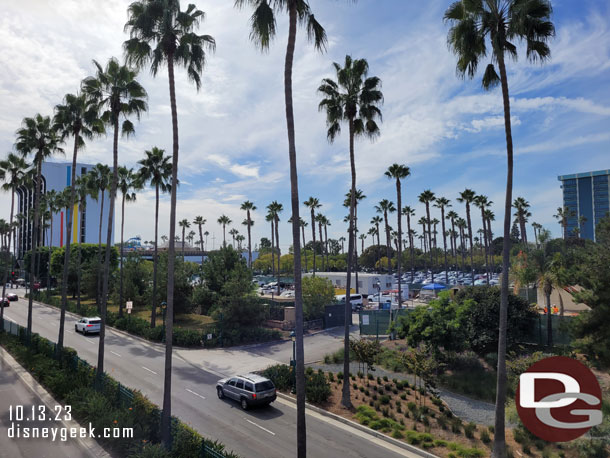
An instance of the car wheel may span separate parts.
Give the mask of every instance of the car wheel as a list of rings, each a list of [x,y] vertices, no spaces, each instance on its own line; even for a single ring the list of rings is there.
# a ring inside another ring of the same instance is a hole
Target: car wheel
[[[217,389],[217,395],[219,399],[223,399],[225,397],[224,394],[223,389],[219,387]]]
[[[246,398],[241,398],[240,405],[241,403],[241,408],[244,410],[248,410],[249,407],[248,402]]]
[[[87,336],[88,334],[88,332],[87,331],[83,329],[83,331],[82,331],[84,336]]]
[[[75,327],[75,333],[78,333],[78,328],[76,324]]]

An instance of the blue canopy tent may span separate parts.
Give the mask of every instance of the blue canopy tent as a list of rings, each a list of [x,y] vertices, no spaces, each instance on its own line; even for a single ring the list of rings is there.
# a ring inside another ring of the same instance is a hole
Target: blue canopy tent
[[[422,287],[423,290],[432,290],[436,291],[438,290],[447,289],[447,286],[443,284],[436,283],[432,283]]]

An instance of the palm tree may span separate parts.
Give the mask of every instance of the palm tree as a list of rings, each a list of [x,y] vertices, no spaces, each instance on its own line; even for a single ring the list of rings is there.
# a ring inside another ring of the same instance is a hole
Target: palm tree
[[[495,215],[492,210],[487,209],[484,213],[485,215],[485,219],[487,223],[486,233],[490,244],[490,249],[491,267],[492,271],[495,271],[495,267],[494,256],[493,251],[491,251],[491,247],[493,240],[493,234],[491,228],[491,221],[495,221]]]
[[[102,247],[101,249],[102,231],[103,215],[104,209],[105,193],[108,188],[110,177],[110,168],[106,165],[98,163],[91,169],[89,179],[86,183],[90,186],[91,194],[96,201],[99,199],[99,194],[101,191],[101,196],[100,213],[98,235],[98,267],[96,297],[96,303],[99,311],[101,302],[100,296],[101,292],[101,270],[99,266],[102,264]]]
[[[14,223],[14,214],[15,194],[18,188],[23,184],[29,165],[24,159],[10,152],[5,160],[0,161],[0,179],[3,183],[1,188],[5,191],[11,191],[11,207],[9,221],[8,223],[9,227],[8,239],[6,244],[8,257],[11,261],[11,255],[12,227]],[[9,266],[5,266],[5,271],[2,286],[2,297],[6,297],[6,286],[8,279]],[[3,324],[4,307],[0,307],[0,325],[4,331]]]
[[[235,250],[235,240],[236,236],[240,233],[237,231],[238,230],[234,228],[230,230],[229,233],[232,237],[232,246]]]
[[[208,243],[207,239],[209,235],[209,232],[207,231],[205,231],[203,235],[206,237],[205,242],[205,247],[207,251],[208,249]]]
[[[434,206],[440,209],[441,213],[441,219],[443,239],[444,262],[445,278],[445,282],[447,285],[449,281],[448,278],[447,251],[446,236],[447,234],[445,226],[445,209],[451,207],[450,200],[444,197],[437,197]]]
[[[267,216],[266,214],[265,220],[270,223],[271,227],[271,245],[272,263],[272,267],[271,272],[273,278],[275,275],[275,234],[274,229],[275,219],[273,214],[267,207],[268,211]]]
[[[188,79],[196,84],[197,91],[201,85],[201,77],[206,61],[206,50],[213,51],[215,47],[215,41],[210,35],[197,35],[194,31],[204,18],[204,13],[191,4],[182,12],[178,0],[143,0],[133,2],[128,9],[129,18],[124,28],[130,32],[130,39],[123,43],[127,61],[141,68],[150,62],[151,73],[155,76],[162,64],[167,63],[173,138],[172,171],[172,183],[178,183],[178,161],[179,151],[177,106],[175,88],[174,65],[186,67]],[[164,395],[161,426],[162,440],[166,448],[169,448],[171,440],[170,422],[171,414],[171,382],[173,323],[170,319],[166,329],[166,350],[164,384]],[[171,190],[169,249],[168,254],[168,271],[172,273],[174,269],[176,209],[177,190],[174,185]],[[173,317],[174,276],[170,274],[168,278],[167,293],[167,316]]]
[[[399,210],[397,212],[398,242],[397,275],[398,275],[398,303],[400,307],[402,297],[401,294],[401,271],[402,249],[402,215],[401,193],[401,179],[406,179],[410,174],[410,168],[404,165],[400,165],[395,163],[389,167],[385,174],[390,179],[396,179],[397,207]]]
[[[65,313],[67,305],[67,284],[72,234],[72,222],[73,218],[71,212],[74,211],[76,200],[76,188],[74,184],[76,180],[77,157],[78,149],[84,147],[86,138],[90,139],[96,134],[104,133],[104,128],[98,116],[97,100],[85,94],[66,94],[63,103],[55,107],[54,126],[64,140],[71,135],[74,140],[70,182],[71,188],[70,198],[67,207],[66,244],[65,248],[61,297],[61,305],[59,334],[57,347],[62,349],[63,345],[65,320]]]
[[[452,245],[452,253],[453,257],[457,257],[457,245],[456,241],[457,233],[455,230],[455,223],[459,216],[455,211],[452,210],[447,213],[446,219],[450,219],[452,230],[451,228],[452,238],[451,237]]]
[[[123,301],[123,269],[124,247],[124,227],[125,205],[126,202],[134,202],[136,199],[136,193],[132,191],[141,190],[143,186],[137,175],[132,168],[128,169],[125,167],[119,167],[118,174],[118,182],[117,186],[122,195],[121,208],[121,221],[120,264],[120,275],[119,298],[119,317],[123,317],[123,311],[122,307]]]
[[[306,246],[305,229],[307,227],[308,223],[300,217],[300,225],[302,234],[303,250],[303,251],[305,255],[305,269],[307,273],[308,271],[308,262],[307,251],[305,248]],[[314,256],[315,258],[315,254],[314,252]]]
[[[93,192],[89,183],[92,175],[91,170],[90,172],[77,178],[75,183],[79,204],[79,209],[81,213],[81,220],[82,222],[86,211],[87,198],[97,194],[97,191]],[[77,310],[80,311],[81,299],[81,275],[82,243],[85,242],[81,232],[79,236],[77,264]]]
[[[516,211],[515,216],[519,222],[521,238],[523,244],[527,248],[527,240],[526,225],[528,214],[531,216],[531,213],[527,210],[530,206],[529,202],[522,197],[517,197],[512,204]]]
[[[303,204],[310,209],[311,215],[312,238],[313,256],[313,275],[315,278],[316,268],[316,252],[315,223],[315,211],[322,206],[319,202],[319,199],[313,197],[309,197],[309,199]]]
[[[252,264],[251,227],[254,223],[251,217],[251,212],[256,210],[256,207],[253,202],[247,200],[241,204],[240,209],[246,211],[247,215],[246,220],[243,222],[247,225],[248,247],[248,267],[251,268]]]
[[[172,167],[170,156],[164,156],[165,151],[155,146],[145,152],[145,158],[139,161],[140,168],[138,172],[141,183],[148,183],[155,188],[155,220],[153,258],[153,284],[152,299],[151,328],[156,327],[157,295],[158,243],[159,202],[161,192],[169,192],[171,188]]]
[[[114,212],[115,199],[118,181],[118,151],[119,131],[124,137],[134,134],[134,126],[127,116],[134,116],[139,120],[141,114],[147,110],[147,94],[145,90],[136,79],[137,73],[125,65],[120,65],[116,58],[110,58],[104,70],[97,61],[93,61],[96,68],[96,77],[88,77],[83,80],[83,92],[97,101],[99,108],[102,112],[100,117],[104,124],[113,128],[113,160],[112,177],[110,185],[108,222],[107,229],[102,293],[101,302],[101,319],[98,356],[97,375],[97,381],[100,382],[104,372],[104,354],[106,310],[108,296],[109,268]]]
[[[43,219],[48,219],[50,224],[49,247],[52,248],[53,244],[53,217],[58,211],[64,207],[60,205],[60,195],[54,190],[47,190],[41,197],[42,201],[41,204],[44,209],[42,212],[44,216],[48,211],[48,218],[43,218]],[[71,219],[67,218],[66,219],[67,222],[71,221]],[[44,239],[43,244],[44,246]]]
[[[297,402],[297,454],[299,458],[306,456],[305,395],[304,355],[302,322],[303,318],[301,281],[301,254],[299,236],[299,219],[298,178],[296,158],[296,147],[292,90],[292,71],[296,41],[297,21],[307,27],[308,37],[313,42],[316,49],[323,50],[326,44],[326,34],[323,28],[316,20],[306,0],[275,0],[271,3],[258,0],[235,0],[235,6],[240,7],[247,5],[254,7],[254,12],[250,22],[252,28],[250,37],[263,51],[269,48],[270,41],[274,38],[276,31],[276,14],[287,12],[289,17],[288,43],[286,53],[284,72],[284,85],[291,185],[291,214],[294,219],[292,228],[295,289],[295,308],[296,380]]]
[[[462,272],[466,273],[465,268],[465,254],[467,249],[467,245],[465,241],[465,233],[467,226],[466,220],[458,216],[455,223],[459,230],[460,244],[460,250],[462,261]]]
[[[508,276],[510,257],[510,219],[512,195],[513,151],[509,92],[505,60],[505,53],[515,59],[517,55],[517,48],[510,40],[524,40],[527,44],[527,58],[531,61],[543,61],[550,57],[550,50],[546,43],[554,34],[554,26],[549,20],[552,9],[550,2],[546,0],[490,0],[483,2],[470,2],[456,1],[447,9],[444,18],[452,24],[448,37],[448,41],[452,50],[458,57],[457,72],[462,76],[474,77],[480,59],[487,55],[486,37],[490,38],[491,54],[491,62],[487,67],[482,81],[484,89],[490,89],[501,83],[504,109],[504,115],[507,151],[507,185],[503,242],[503,261],[500,316],[496,410],[496,416],[493,453],[494,457],[502,457],[506,456],[505,443],[504,415],[506,392],[506,379],[505,358],[508,293]],[[500,76],[496,72],[494,63],[499,66]]]
[[[431,229],[430,206],[431,202],[435,201],[436,198],[434,193],[430,190],[424,190],[419,196],[419,201],[425,204],[426,210],[427,229],[428,241],[428,245],[430,252],[430,259],[432,278],[432,282],[434,282],[434,270],[432,267],[432,258],[433,254],[432,249],[432,233]]]
[[[229,217],[225,215],[220,215],[222,216],[218,218],[217,223],[221,225],[223,229],[223,247],[226,247],[226,226],[232,223],[232,221]]]
[[[325,266],[325,252],[323,246],[324,248],[324,239],[322,233],[322,229],[324,218],[325,218],[323,214],[319,213],[315,216],[315,220],[318,225],[318,228],[320,241],[322,248],[322,271],[326,271],[327,270],[327,266]]]
[[[488,246],[488,242],[486,226],[485,213],[486,207],[489,207],[493,202],[489,201],[487,197],[483,195],[477,195],[474,200],[475,205],[480,208],[481,212],[482,221],[483,227],[482,231],[483,239],[483,243],[485,255],[486,277],[487,284],[489,284],[489,269]]]
[[[471,219],[470,210],[470,206],[474,201],[476,194],[473,190],[467,188],[462,192],[460,193],[460,197],[457,198],[457,201],[461,203],[465,203],[466,209],[466,217],[468,231],[468,235],[470,244],[470,258],[471,262],[470,266],[472,281],[474,285],[474,271],[473,250],[474,252],[473,243],[473,237]]]
[[[24,159],[33,154],[33,162],[36,172],[34,183],[34,215],[31,246],[30,279],[30,286],[36,282],[36,257],[39,240],[39,217],[42,183],[41,178],[43,161],[59,153],[63,153],[63,149],[59,147],[61,140],[52,125],[51,117],[37,114],[32,118],[25,117],[22,122],[22,127],[17,132],[15,147]],[[32,324],[33,294],[29,294],[28,303],[27,338],[31,339]]]
[[[190,228],[190,223],[187,218],[182,220],[178,222],[179,225],[182,229],[182,255],[183,261],[184,263],[185,255],[185,251],[184,253],[185,247],[185,232],[187,228]]]
[[[323,219],[322,223],[324,228],[324,233],[326,261],[326,266],[328,270],[329,262],[328,238],[327,229],[331,224],[330,220],[325,216]]]
[[[368,62],[364,59],[353,60],[350,55],[346,55],[343,68],[339,63],[333,63],[337,79],[325,78],[317,91],[323,96],[318,109],[326,111],[327,137],[331,144],[341,132],[341,122],[347,122],[349,130],[349,147],[351,175],[351,180],[347,270],[346,295],[350,292],[351,272],[356,233],[354,228],[355,220],[356,192],[356,175],[354,145],[355,137],[366,136],[374,140],[379,134],[379,128],[375,119],[381,119],[381,112],[379,108],[383,101],[383,96],[380,90],[381,80],[377,77],[368,77]],[[349,329],[348,322],[351,311],[351,304],[346,299],[344,357],[344,369],[349,372]],[[342,403],[347,409],[351,406],[349,380],[344,380],[343,386]]]
[[[200,240],[200,248],[202,252],[202,266],[204,262],[204,248],[203,237],[202,226],[206,224],[207,220],[205,219],[201,216],[196,216],[193,221],[193,224],[197,226],[198,228]]]
[[[553,217],[557,219],[561,227],[564,240],[567,239],[567,231],[568,219],[572,217],[576,216],[576,212],[570,209],[566,206],[567,207],[557,207],[557,213]]]
[[[277,276],[277,294],[280,295],[280,260],[281,252],[279,242],[279,215],[283,210],[283,205],[276,201],[274,201],[266,207],[273,216],[275,233],[276,246],[278,253]]]
[[[388,271],[391,275],[392,272],[390,256],[391,243],[390,236],[390,229],[388,217],[388,213],[393,213],[396,209],[393,202],[392,202],[387,199],[384,199],[378,203],[380,204],[374,207],[378,214],[379,213],[383,214],[384,224],[385,224],[386,242],[386,247],[387,265]]]
[[[532,227],[534,231],[534,234],[536,247],[537,249],[539,245],[538,242],[538,236],[539,232],[542,227],[542,225],[536,222],[532,222]]]
[[[383,221],[383,219],[379,216],[374,216],[369,223],[374,225],[377,238],[377,258],[376,263],[377,263],[381,260],[380,253],[380,233],[379,226]]]
[[[241,253],[242,249],[242,243],[245,239],[245,237],[241,234],[238,233],[236,236],[236,240],[238,245],[238,249]]]
[[[355,195],[354,218],[353,230],[354,234],[354,252],[353,256],[354,264],[352,271],[355,272],[356,289],[356,293],[360,292],[359,291],[358,280],[358,253],[356,239],[356,235],[359,231],[358,230],[358,206],[361,201],[366,198],[366,196],[361,189],[357,189]],[[349,190],[345,196],[344,207],[349,208],[351,204],[351,194]],[[349,220],[349,214],[348,216],[348,222]]]

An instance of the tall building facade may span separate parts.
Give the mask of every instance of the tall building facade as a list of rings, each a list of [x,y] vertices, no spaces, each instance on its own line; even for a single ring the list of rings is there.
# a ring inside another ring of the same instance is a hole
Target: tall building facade
[[[563,191],[563,207],[568,209],[569,215],[567,219],[566,235],[573,238],[578,234],[583,238],[596,240],[595,227],[610,211],[610,170],[597,171],[559,176],[558,180],[562,182],[561,187]]]
[[[100,215],[101,217],[101,225],[102,243],[105,243],[108,224],[109,202],[109,191],[105,190],[103,214],[99,215],[102,208],[102,196],[100,191],[97,197],[87,197],[85,206],[81,207],[78,202],[74,207],[71,217],[68,222],[68,213],[65,208],[58,211],[42,221],[44,228],[41,232],[39,246],[48,246],[61,247],[66,244],[68,224],[72,224],[72,243],[97,243],[100,232]],[[17,192],[18,200],[18,211],[20,215],[20,224],[17,230],[16,249],[18,258],[22,259],[24,254],[31,249],[34,211],[34,187],[20,187]],[[42,167],[41,194],[51,191],[61,192],[71,184],[72,163],[43,162]],[[76,177],[87,174],[94,166],[90,164],[77,164]],[[113,220],[112,237],[112,243],[114,243],[114,222]]]

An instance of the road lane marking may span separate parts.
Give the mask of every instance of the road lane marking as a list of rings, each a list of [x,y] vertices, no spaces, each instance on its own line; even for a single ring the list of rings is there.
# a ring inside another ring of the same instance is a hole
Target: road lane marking
[[[205,397],[189,389],[187,389],[185,390],[203,399],[207,399]]]
[[[275,433],[265,428],[250,420],[244,417],[245,420],[251,424],[268,433],[274,436],[275,436]]]
[[[95,341],[87,339],[85,339],[85,341],[91,344],[95,345],[96,343]]]
[[[121,357],[121,355],[113,351],[110,351],[111,353],[119,357]]]
[[[144,366],[142,366],[142,368],[156,375],[159,375],[156,372],[151,370]]]

